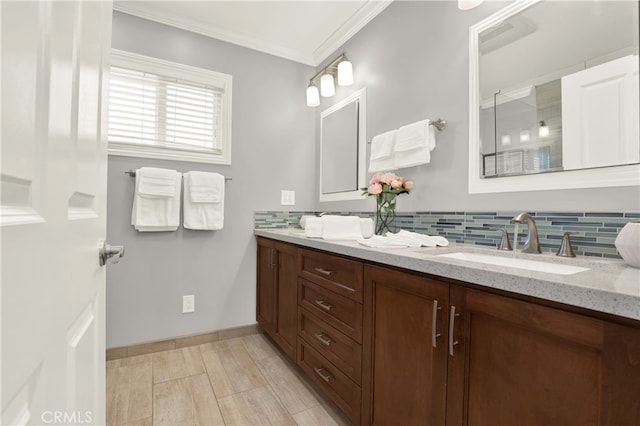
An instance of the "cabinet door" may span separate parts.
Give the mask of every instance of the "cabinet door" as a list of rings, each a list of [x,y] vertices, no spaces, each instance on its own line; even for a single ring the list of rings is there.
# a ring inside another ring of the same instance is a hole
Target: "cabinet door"
[[[365,305],[363,387],[363,424],[378,425],[416,425],[420,424],[443,425],[445,418],[446,374],[446,346],[447,338],[446,321],[448,301],[448,285],[434,280],[380,267],[365,266]]]
[[[277,339],[283,350],[295,359],[297,328],[297,251],[295,246],[289,244],[275,243],[275,248],[277,255],[277,313],[276,317],[277,326],[276,331]]]
[[[258,237],[257,241],[258,245],[257,258],[258,258],[257,267],[257,296],[256,315],[258,323],[263,327],[263,329],[271,334],[275,332],[276,326],[275,322],[276,320],[276,300],[275,263],[277,258],[272,241]]]
[[[640,414],[640,330],[608,323],[604,321],[527,302],[453,286],[451,296],[451,316],[453,331],[450,337],[451,353],[448,364],[447,425],[562,425],[639,424]]]

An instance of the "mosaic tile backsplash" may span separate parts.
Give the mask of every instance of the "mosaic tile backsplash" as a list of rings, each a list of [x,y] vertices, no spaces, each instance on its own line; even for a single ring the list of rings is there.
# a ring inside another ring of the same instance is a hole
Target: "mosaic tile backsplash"
[[[640,221],[640,213],[600,213],[546,212],[528,212],[533,216],[537,226],[541,250],[547,252],[557,252],[563,235],[568,230],[576,233],[571,236],[572,246],[576,255],[614,258],[621,259],[613,243],[619,232],[626,223]],[[396,212],[396,224],[398,228],[430,235],[440,235],[458,243],[495,247],[499,244],[501,233],[491,229],[507,227],[510,239],[513,243],[514,224],[510,220],[520,211],[502,211],[500,212]],[[303,214],[314,214],[318,212],[256,211],[254,215],[255,228],[262,229],[295,228],[299,226],[299,220]],[[330,214],[351,215],[374,218],[374,212],[329,212]],[[526,225],[520,224],[518,247],[522,248],[527,232]]]

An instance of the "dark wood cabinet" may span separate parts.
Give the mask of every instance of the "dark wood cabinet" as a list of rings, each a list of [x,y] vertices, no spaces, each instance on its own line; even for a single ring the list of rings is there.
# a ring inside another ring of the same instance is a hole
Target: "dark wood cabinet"
[[[640,330],[595,318],[512,298],[451,285],[451,309],[455,309],[452,330],[452,348],[448,364],[447,425],[453,425],[552,425],[640,425]]]
[[[257,319],[261,326],[356,425],[445,425],[449,426],[540,425],[640,425],[640,322],[456,281],[374,264],[263,238],[258,238]]]
[[[258,238],[257,304],[257,321],[262,327],[281,347],[289,355],[295,359],[296,354],[297,314],[297,246],[262,238]]]
[[[372,266],[365,266],[365,306],[363,386],[363,425],[443,425],[445,421],[446,373],[447,357],[447,322],[449,291],[449,285],[431,279],[390,269]]]

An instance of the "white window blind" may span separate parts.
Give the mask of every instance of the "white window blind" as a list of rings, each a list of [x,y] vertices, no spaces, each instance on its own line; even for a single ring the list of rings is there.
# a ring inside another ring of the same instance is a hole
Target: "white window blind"
[[[206,74],[194,82],[193,75],[184,76],[186,67],[161,61],[160,67],[156,64],[149,64],[152,58],[145,58],[146,64],[141,64],[139,55],[130,55],[135,56],[129,65],[116,61],[111,65],[108,134],[111,154],[134,155],[155,158],[179,159],[229,164],[228,122],[230,98],[227,93],[230,89],[230,82],[220,81],[215,74],[211,84],[201,81],[208,79]],[[207,74],[211,71],[197,70]],[[171,66],[177,67],[173,70],[167,68]],[[194,74],[189,66],[188,72]],[[150,67],[159,69],[151,71]]]

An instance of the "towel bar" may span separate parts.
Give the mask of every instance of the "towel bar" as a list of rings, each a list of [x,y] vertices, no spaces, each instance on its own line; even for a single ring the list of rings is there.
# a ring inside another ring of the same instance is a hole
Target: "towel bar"
[[[136,171],[129,169],[130,170],[126,170],[124,173],[129,175],[131,177],[135,177],[136,175]],[[229,181],[233,179],[229,177],[225,177],[225,181]]]
[[[446,124],[447,124],[445,120],[438,118],[437,120],[433,121],[432,120],[429,124],[435,127],[438,131],[442,131],[446,128]],[[371,144],[372,141],[370,139],[367,143],[367,144]]]

